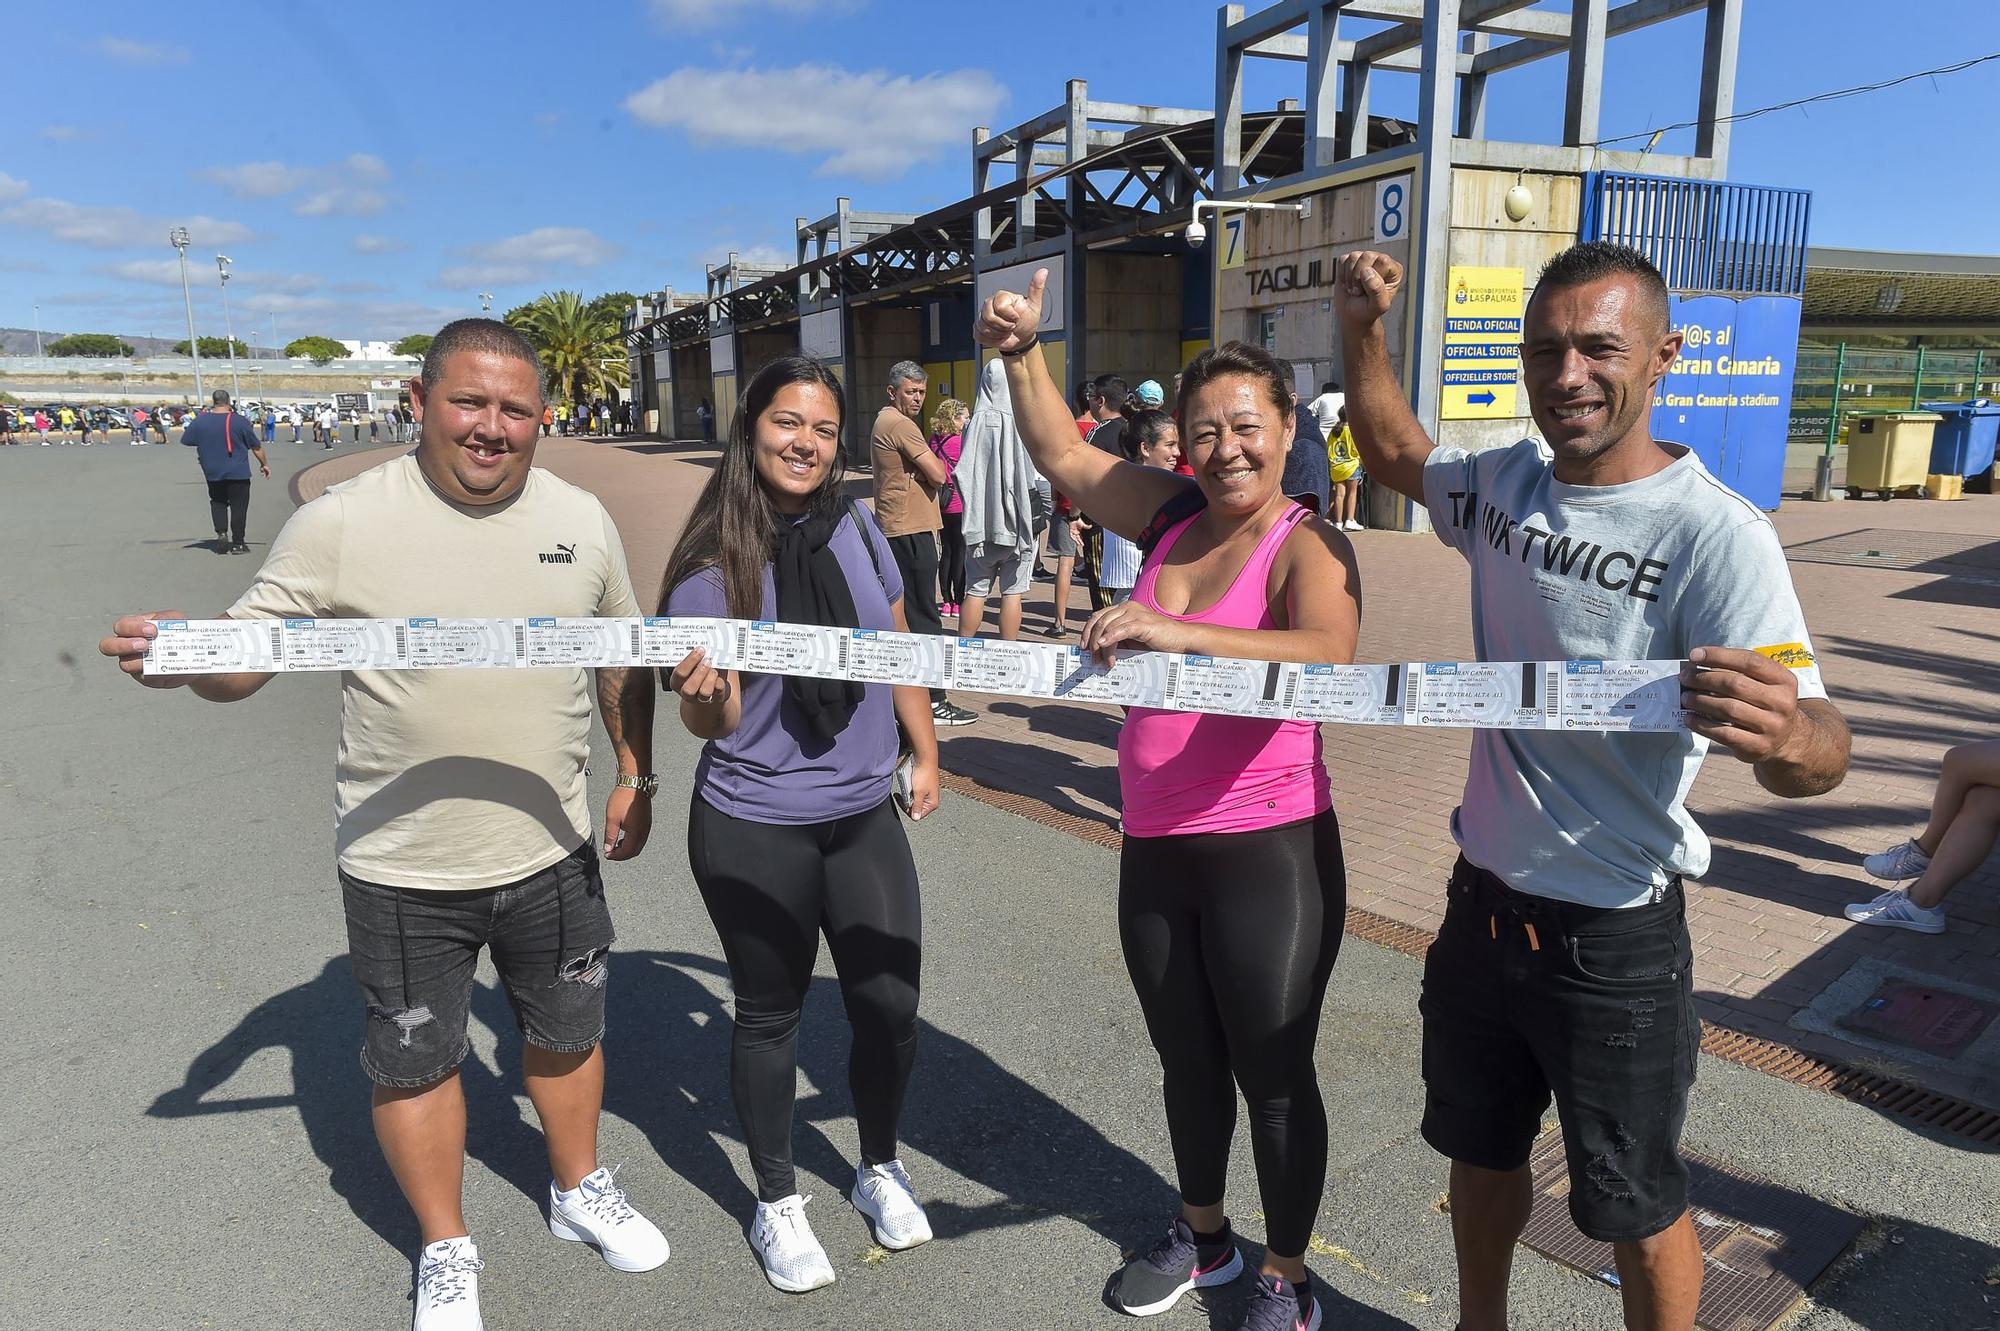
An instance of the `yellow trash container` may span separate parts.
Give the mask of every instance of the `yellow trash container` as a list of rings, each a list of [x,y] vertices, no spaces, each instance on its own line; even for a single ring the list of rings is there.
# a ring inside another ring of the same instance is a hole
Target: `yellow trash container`
[[[1934,433],[1943,418],[1937,413],[1914,410],[1858,413],[1850,419],[1844,434],[1848,447],[1846,486],[1852,495],[1875,491],[1885,499],[1895,492],[1920,489],[1926,484]]]

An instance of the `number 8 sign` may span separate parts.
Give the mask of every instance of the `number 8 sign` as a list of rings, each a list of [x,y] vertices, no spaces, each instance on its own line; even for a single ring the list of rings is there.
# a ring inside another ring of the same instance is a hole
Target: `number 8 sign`
[[[1412,177],[1407,173],[1380,181],[1377,186],[1374,216],[1374,240],[1379,243],[1401,240],[1406,237],[1408,228],[1409,194]]]

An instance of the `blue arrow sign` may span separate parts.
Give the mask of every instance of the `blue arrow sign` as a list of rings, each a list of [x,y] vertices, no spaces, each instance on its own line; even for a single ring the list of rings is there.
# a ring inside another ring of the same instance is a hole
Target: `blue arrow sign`
[[[1491,390],[1480,393],[1469,393],[1466,400],[1469,404],[1492,405],[1496,400],[1496,396]]]

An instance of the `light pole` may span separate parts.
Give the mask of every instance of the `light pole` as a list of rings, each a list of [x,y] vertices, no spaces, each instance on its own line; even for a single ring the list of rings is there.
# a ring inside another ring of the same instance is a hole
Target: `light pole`
[[[491,308],[493,297],[491,293],[482,292],[477,294],[480,301],[483,314],[490,315]]]
[[[174,227],[170,233],[170,243],[177,249],[188,324],[190,354],[193,361],[195,388],[195,398],[198,404],[203,394],[198,341],[196,337],[186,263],[186,250],[191,241],[186,227]]]
[[[269,323],[269,334],[271,341],[271,349],[274,357],[282,357],[282,345],[278,341],[275,323],[275,314],[270,312],[267,316]]]
[[[227,301],[227,284],[230,279],[229,265],[234,261],[225,255],[216,255],[216,261],[219,272],[223,307],[225,315],[225,334],[229,357],[232,391],[232,397],[240,397],[240,385],[238,379],[233,335]]]
[[[35,341],[37,358],[41,358],[44,354],[39,323],[39,305],[35,304],[34,309]]]

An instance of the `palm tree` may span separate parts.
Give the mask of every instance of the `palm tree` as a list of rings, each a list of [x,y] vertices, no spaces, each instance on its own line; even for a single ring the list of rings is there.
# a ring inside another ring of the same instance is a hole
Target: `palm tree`
[[[576,291],[546,292],[530,304],[509,313],[507,321],[526,335],[538,348],[550,390],[567,394],[570,401],[588,401],[609,395],[610,389],[626,387],[628,367],[618,319],[593,310]]]

